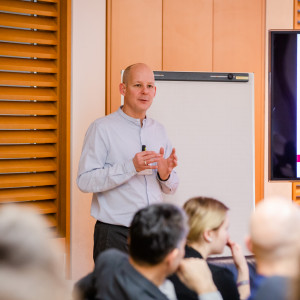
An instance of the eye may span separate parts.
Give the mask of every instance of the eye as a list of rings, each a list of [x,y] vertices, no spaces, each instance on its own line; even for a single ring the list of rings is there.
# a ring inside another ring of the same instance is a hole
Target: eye
[[[141,84],[138,83],[133,86],[140,87],[141,87]]]
[[[151,89],[154,88],[154,85],[149,84],[147,87]]]

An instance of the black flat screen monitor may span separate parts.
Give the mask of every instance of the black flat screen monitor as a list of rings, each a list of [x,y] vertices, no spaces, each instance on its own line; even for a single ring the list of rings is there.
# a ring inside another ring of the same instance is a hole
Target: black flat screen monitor
[[[269,56],[270,60],[269,65],[269,91],[270,93],[269,112],[269,180],[300,180],[300,31],[291,30],[287,31],[279,30],[271,30],[269,33]]]

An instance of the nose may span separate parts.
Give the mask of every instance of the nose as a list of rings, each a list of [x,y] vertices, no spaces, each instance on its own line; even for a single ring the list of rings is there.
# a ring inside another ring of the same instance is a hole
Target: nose
[[[143,94],[147,94],[148,93],[148,89],[147,86],[143,86],[142,91]]]

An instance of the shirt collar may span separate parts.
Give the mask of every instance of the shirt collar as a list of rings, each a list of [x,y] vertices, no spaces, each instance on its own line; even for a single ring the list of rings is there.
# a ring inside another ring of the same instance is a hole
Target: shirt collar
[[[130,122],[135,124],[136,125],[140,127],[141,126],[140,119],[138,119],[131,117],[125,113],[124,113],[122,109],[123,105],[119,107],[118,112],[121,116]],[[147,117],[145,117],[145,119],[143,121],[143,127],[146,123]]]

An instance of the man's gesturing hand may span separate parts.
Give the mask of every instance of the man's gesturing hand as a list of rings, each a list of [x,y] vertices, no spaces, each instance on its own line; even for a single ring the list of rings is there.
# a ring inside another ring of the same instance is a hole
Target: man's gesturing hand
[[[158,161],[157,166],[158,164],[158,169],[159,177],[163,180],[167,180],[169,177],[174,167],[175,168],[177,165],[177,157],[176,152],[174,147],[172,150],[172,152],[169,157],[165,159],[164,156],[164,149],[162,146],[160,149],[161,158]]]
[[[144,171],[142,170],[149,169],[158,169],[158,166],[154,165],[156,166],[150,165],[150,164],[158,162],[161,159],[162,155],[157,153],[153,151],[141,151],[143,152],[136,153],[136,154],[133,159],[133,163],[137,172]]]

